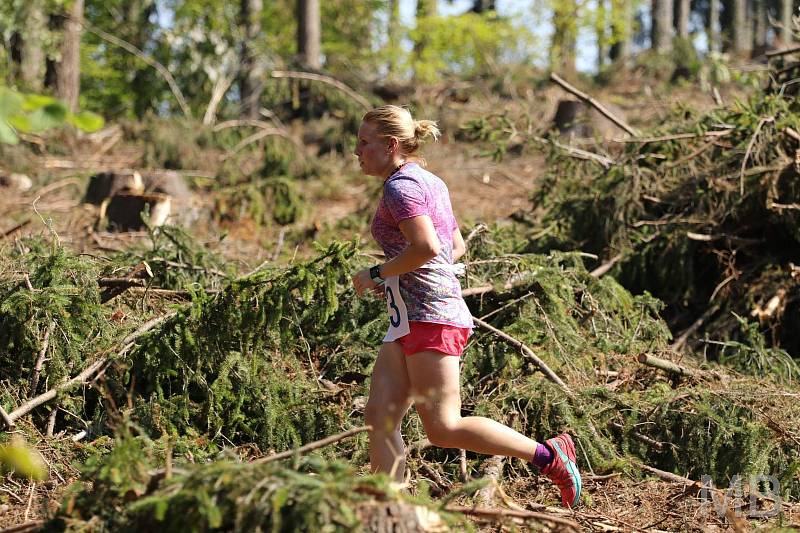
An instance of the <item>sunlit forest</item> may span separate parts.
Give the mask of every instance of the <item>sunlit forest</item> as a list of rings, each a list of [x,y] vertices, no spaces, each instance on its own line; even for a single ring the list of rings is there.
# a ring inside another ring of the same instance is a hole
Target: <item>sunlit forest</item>
[[[459,531],[800,531],[800,4],[795,0],[3,0],[0,11],[0,532],[307,531],[430,532]],[[368,173],[362,157],[364,114],[388,104],[407,108],[415,119],[434,120],[442,135],[421,147],[425,169],[445,182],[463,243],[461,295],[475,326],[458,361],[462,417],[489,417],[538,442],[566,432],[572,437],[583,486],[573,507],[532,461],[443,446],[423,416],[424,397],[402,419],[398,474],[371,470],[368,402],[394,299],[359,292],[356,273],[393,260],[372,232],[390,179]]]

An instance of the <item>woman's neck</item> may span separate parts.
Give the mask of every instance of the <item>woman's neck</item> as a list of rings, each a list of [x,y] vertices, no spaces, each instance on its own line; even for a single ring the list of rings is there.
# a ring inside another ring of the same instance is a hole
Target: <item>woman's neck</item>
[[[398,157],[393,159],[392,166],[384,173],[385,179],[387,179],[397,172],[404,165],[409,162],[406,158]]]

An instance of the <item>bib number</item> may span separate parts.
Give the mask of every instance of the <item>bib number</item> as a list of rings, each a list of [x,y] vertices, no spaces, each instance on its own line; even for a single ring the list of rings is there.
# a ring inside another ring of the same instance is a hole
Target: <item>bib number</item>
[[[410,330],[406,306],[399,289],[399,276],[393,276],[387,278],[384,285],[389,319],[389,328],[383,342],[390,342],[408,334]]]

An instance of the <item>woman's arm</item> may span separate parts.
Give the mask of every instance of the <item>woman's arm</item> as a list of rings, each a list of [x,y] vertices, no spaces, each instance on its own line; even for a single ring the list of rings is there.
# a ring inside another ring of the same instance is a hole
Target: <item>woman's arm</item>
[[[462,236],[459,228],[457,226],[453,233],[453,244],[452,259],[454,263],[463,256],[466,251],[466,245]]]
[[[441,248],[441,244],[431,219],[428,215],[422,215],[403,220],[398,223],[399,228],[409,244],[398,256],[380,266],[380,274],[383,279],[392,276],[396,276],[410,272],[420,267],[439,254]],[[370,277],[368,268],[358,272],[352,279],[356,290],[359,295],[377,285]]]

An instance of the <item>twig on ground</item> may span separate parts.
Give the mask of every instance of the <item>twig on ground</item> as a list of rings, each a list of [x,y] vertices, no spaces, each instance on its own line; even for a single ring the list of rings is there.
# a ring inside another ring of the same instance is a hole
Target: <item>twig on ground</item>
[[[591,276],[597,278],[602,277],[606,273],[622,258],[622,254],[618,254],[596,268],[589,272]]]
[[[558,525],[562,527],[561,531],[581,531],[580,525],[575,521],[545,513],[521,510],[499,509],[491,509],[451,505],[445,507],[445,511],[454,512],[479,517],[496,521],[512,518],[535,520],[542,522],[549,522]]]
[[[7,230],[2,234],[2,238],[5,238],[22,229],[32,222],[30,218],[27,219],[11,228]]]
[[[34,394],[38,385],[40,375],[44,364],[46,360],[47,350],[48,350],[51,336],[55,327],[55,321],[51,320],[45,332],[41,348],[35,363],[33,372],[30,381],[29,397]]]
[[[726,129],[722,130],[715,130],[706,132],[701,134],[688,132],[655,137],[646,137],[622,139],[612,139],[613,142],[622,143],[632,143],[647,144],[657,142],[662,142],[674,140],[689,139],[699,137],[719,137],[726,136],[735,130],[732,129]]]
[[[759,133],[764,124],[768,122],[774,122],[775,118],[773,117],[762,117],[759,121],[755,130],[749,142],[741,165],[740,174],[740,196],[744,196],[744,183],[746,164]]]
[[[765,54],[766,57],[769,58],[777,57],[794,53],[800,52],[800,46],[794,46],[789,48],[767,52]]]
[[[552,381],[561,387],[568,394],[572,395],[572,391],[559,376],[549,368],[546,363],[542,360],[528,347],[523,343],[484,321],[473,316],[473,321],[478,325],[494,333],[511,344],[519,348],[525,357],[532,360],[543,373]]]
[[[467,460],[466,455],[466,450],[461,448],[460,453],[460,463],[459,461],[461,478],[464,483],[470,482],[470,476],[468,470]]]
[[[45,524],[45,520],[37,520],[20,524],[13,526],[0,530],[0,533],[23,533],[34,530],[39,528]]]
[[[360,433],[371,430],[371,426],[361,426],[359,427],[350,429],[341,433],[318,440],[295,449],[289,450],[275,454],[252,461],[253,464],[263,464],[279,460],[301,455],[313,450],[318,449]]]
[[[549,140],[545,138],[535,136],[531,139],[544,144],[551,144],[559,149],[564,150],[567,154],[580,159],[591,160],[596,162],[605,168],[608,168],[615,163],[611,158],[568,145],[554,141]]]
[[[490,507],[495,505],[495,497],[502,473],[505,456],[495,455],[490,458],[485,462],[482,470],[483,477],[489,479],[489,483],[475,494],[475,500],[476,504],[485,507]]]
[[[616,116],[607,109],[599,102],[587,94],[582,92],[571,85],[561,78],[555,73],[551,73],[550,78],[551,80],[581,100],[587,103],[596,109],[604,116],[632,136],[638,136],[637,131]]]
[[[642,353],[637,356],[637,361],[642,364],[662,370],[674,375],[679,376],[693,377],[696,376],[696,372],[685,367],[676,364],[670,361],[652,356],[644,353]]]

